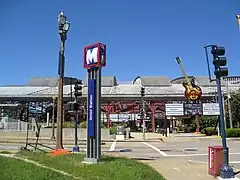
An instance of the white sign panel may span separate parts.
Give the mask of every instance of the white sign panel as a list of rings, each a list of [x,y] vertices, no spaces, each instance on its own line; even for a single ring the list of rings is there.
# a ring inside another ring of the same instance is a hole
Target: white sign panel
[[[88,49],[86,55],[86,64],[89,65],[99,62],[98,61],[97,57],[98,59],[98,47],[96,47],[92,49]]]
[[[219,104],[217,103],[204,103],[202,104],[203,110],[203,115],[220,115],[219,106]]]
[[[166,117],[167,116],[182,116],[184,115],[183,104],[165,104]]]

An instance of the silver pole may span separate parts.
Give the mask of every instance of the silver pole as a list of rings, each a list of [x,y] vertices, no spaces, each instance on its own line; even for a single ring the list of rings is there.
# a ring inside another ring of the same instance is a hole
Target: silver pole
[[[87,149],[86,158],[90,158],[91,156],[91,151],[90,153],[91,149],[91,141],[89,136],[88,135],[88,129],[87,131]],[[92,78],[92,75],[91,70],[88,70],[88,83],[87,84],[89,89],[89,83]],[[89,100],[88,95],[87,96],[87,106],[88,107],[90,106],[88,104],[89,104]],[[87,125],[89,120],[88,117],[88,116],[87,117]],[[88,109],[87,107],[87,115],[88,114]],[[86,93],[88,94],[90,92]]]
[[[96,110],[96,157],[99,161],[101,154],[101,67],[100,67],[96,69],[96,77],[95,75],[96,83],[96,107],[97,105]]]

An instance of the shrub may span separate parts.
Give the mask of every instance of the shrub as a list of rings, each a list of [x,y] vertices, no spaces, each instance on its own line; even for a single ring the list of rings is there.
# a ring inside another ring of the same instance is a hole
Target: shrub
[[[207,136],[217,135],[218,134],[217,129],[216,129],[213,127],[207,127],[203,129],[202,129],[201,133],[203,134],[207,134],[205,135]]]
[[[111,134],[116,134],[117,132],[117,126],[112,126],[110,129],[110,134],[113,135]]]
[[[87,126],[87,122],[86,121],[82,121],[79,125],[80,128],[86,128]]]
[[[182,127],[177,127],[177,132],[179,133],[183,133],[184,132],[184,128]]]
[[[232,129],[227,129],[226,132],[226,136],[229,137],[240,137],[240,128],[234,128]]]
[[[74,128],[74,123],[70,122],[64,122],[63,124],[63,128]]]

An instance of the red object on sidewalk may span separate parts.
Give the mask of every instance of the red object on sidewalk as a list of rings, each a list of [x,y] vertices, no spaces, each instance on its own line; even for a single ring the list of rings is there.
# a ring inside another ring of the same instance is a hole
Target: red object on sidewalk
[[[220,169],[224,163],[224,157],[223,150],[222,146],[209,146],[208,149],[208,174],[214,176],[215,176],[215,177],[220,175]]]

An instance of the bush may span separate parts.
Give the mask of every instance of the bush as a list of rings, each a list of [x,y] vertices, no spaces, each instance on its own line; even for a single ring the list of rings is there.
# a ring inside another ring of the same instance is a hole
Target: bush
[[[63,124],[63,128],[74,128],[74,123],[70,122],[64,122]]]
[[[184,128],[182,127],[177,127],[177,132],[179,133],[183,133],[184,132]]]
[[[217,129],[216,127],[216,129],[213,127],[207,127],[203,129],[202,129],[201,133],[203,134],[207,134],[205,135],[208,136],[217,135],[218,134]]]
[[[80,128],[86,128],[87,126],[87,122],[86,121],[82,121],[79,125]]]
[[[234,128],[232,129],[227,129],[226,132],[226,136],[229,137],[240,137],[240,128]]]
[[[113,135],[111,134],[116,134],[117,132],[117,126],[114,126],[110,128],[110,134]]]

